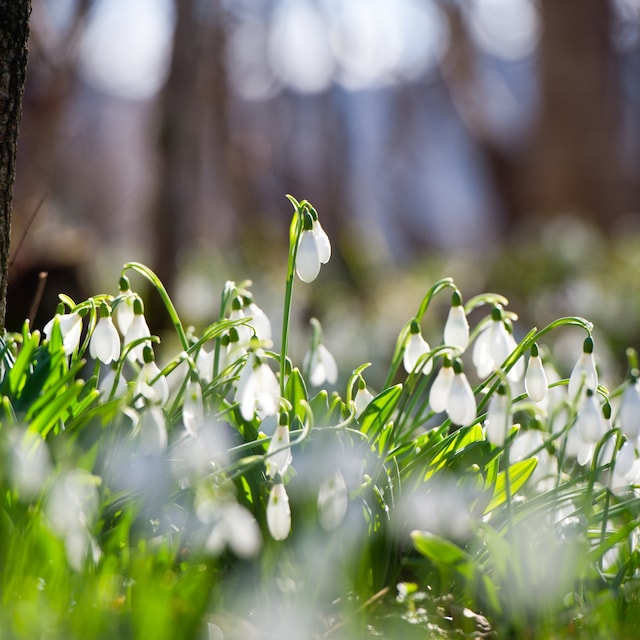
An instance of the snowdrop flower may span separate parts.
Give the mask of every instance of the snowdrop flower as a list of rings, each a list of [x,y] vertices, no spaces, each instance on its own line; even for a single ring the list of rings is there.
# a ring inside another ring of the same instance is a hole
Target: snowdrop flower
[[[543,402],[547,396],[548,388],[548,382],[547,377],[542,360],[539,355],[538,345],[534,343],[531,348],[529,361],[524,380],[526,392],[535,403]]]
[[[251,318],[250,323],[254,330],[257,338],[263,343],[271,341],[272,335],[272,330],[270,320],[264,311],[254,302],[250,296],[246,296],[243,298],[244,304],[244,310],[245,317]]]
[[[288,496],[282,482],[276,482],[272,487],[269,496],[266,511],[268,529],[272,537],[278,541],[284,540],[288,537],[291,527],[291,515]]]
[[[105,303],[101,303],[99,311],[99,319],[95,327],[90,341],[89,348],[90,354],[92,358],[99,360],[105,364],[108,364],[119,359],[120,353],[120,337],[111,317],[111,311]]]
[[[102,374],[98,385],[98,390],[103,397],[122,397],[126,394],[127,388],[127,383],[121,370],[116,383],[117,368],[118,370],[117,364],[113,363],[107,370],[106,373]]]
[[[124,339],[124,345],[125,347],[137,340],[150,337],[150,331],[144,315],[144,306],[141,298],[136,297],[133,304],[134,315],[127,329]],[[130,361],[144,362],[143,350],[144,341],[129,349],[127,356]]]
[[[267,450],[267,460],[266,464],[268,477],[273,480],[278,475],[283,476],[287,470],[292,461],[292,455],[290,447],[290,436],[287,413],[281,413],[279,423],[274,432]]]
[[[640,433],[640,394],[636,380],[633,378],[624,390],[621,398],[617,416],[618,425],[625,436],[630,439],[636,439]]]
[[[47,339],[51,339],[54,323],[58,321],[63,341],[63,347],[66,355],[71,355],[77,348],[79,344],[82,330],[82,317],[78,311],[74,311],[69,313],[57,314],[44,326],[43,331]]]
[[[238,557],[248,559],[255,557],[262,547],[262,538],[258,524],[250,511],[233,500],[226,500],[218,504],[211,501],[197,507],[198,516],[207,523],[214,521],[212,529],[205,543],[205,549],[215,555],[220,555],[227,546]]]
[[[574,367],[569,378],[568,391],[569,398],[571,402],[581,401],[586,394],[587,389],[596,390],[598,383],[598,379],[593,352],[593,340],[590,336],[585,339],[583,346],[583,352]]]
[[[149,346],[145,346],[143,352],[144,363],[141,369],[137,379],[135,391],[136,395],[140,394],[143,398],[152,403],[163,405],[168,401],[169,395],[168,383],[165,376],[161,375],[161,371],[155,362],[153,349]],[[144,400],[140,399],[136,404],[136,408],[144,406]]]
[[[242,417],[246,420],[252,420],[257,413],[262,418],[268,415],[276,415],[280,403],[279,386],[277,378],[266,362],[266,357],[262,349],[258,348],[250,353],[239,380],[237,390],[236,398],[239,403]]]
[[[510,425],[509,399],[506,392],[505,386],[501,384],[491,398],[489,404],[487,418],[485,424],[487,439],[493,444],[497,446],[503,446],[506,439]]]
[[[304,282],[309,283],[315,280],[319,273],[321,264],[326,264],[329,260],[331,256],[331,246],[327,235],[322,228],[318,220],[314,218],[308,211],[303,214],[303,229],[300,235],[297,251],[296,260],[296,271],[299,278]]]
[[[148,405],[141,414],[138,425],[137,432],[138,441],[142,452],[147,455],[157,455],[161,453],[166,449],[168,440],[166,420],[162,409],[156,405]]]
[[[358,378],[358,389],[354,398],[354,402],[356,411],[356,417],[358,419],[372,401],[373,401],[374,397],[368,390],[365,381],[360,375]]]
[[[509,453],[511,463],[517,462],[533,456],[537,458],[538,463],[531,477],[531,482],[539,492],[547,489],[546,485],[548,481],[554,479],[557,475],[557,459],[554,455],[550,454],[544,446],[544,440],[541,431],[537,429],[519,430],[511,445]]]
[[[403,365],[407,373],[413,372],[420,360],[420,371],[425,375],[430,373],[433,367],[433,363],[432,359],[420,359],[431,351],[429,344],[422,338],[420,327],[417,321],[411,321],[410,331],[410,335],[405,347],[403,358]]]
[[[198,352],[195,363],[198,370],[199,377],[203,382],[208,384],[212,382],[213,378],[213,368],[215,356],[215,350],[208,352],[202,347]]]
[[[126,276],[122,276],[119,283],[120,295],[114,301],[114,309],[113,313],[116,324],[121,334],[125,336],[130,325],[134,317],[134,302],[137,296],[132,292],[128,278]]]
[[[447,402],[446,410],[450,419],[454,424],[461,425],[469,425],[475,420],[476,416],[477,408],[474,394],[463,371],[462,363],[459,359],[455,359],[453,365],[454,375],[450,387]]]
[[[459,291],[455,290],[452,295],[452,300],[451,305],[444,330],[444,345],[458,349],[460,352],[464,352],[468,345],[469,337],[469,324],[464,309]]]
[[[338,370],[336,362],[334,358],[327,348],[322,343],[322,337],[320,324],[317,319],[312,318],[311,322],[313,329],[312,347],[305,355],[303,362],[303,367],[304,371],[308,372],[308,379],[312,386],[321,386],[325,381],[331,384],[336,384],[338,376]]]
[[[472,355],[472,360],[479,378],[485,378],[501,366],[517,346],[513,335],[507,330],[501,307],[495,306],[492,312],[492,319],[489,325],[485,327],[476,340]],[[510,381],[515,382],[520,380],[524,372],[522,359],[518,359],[507,374]]]
[[[202,396],[202,391],[200,382],[191,376],[186,385],[182,410],[183,423],[187,431],[191,436],[195,437],[204,421],[204,408]]]
[[[436,413],[440,413],[446,410],[450,390],[454,375],[451,359],[447,354],[443,360],[443,364],[432,385],[429,396],[429,403],[432,410]]]
[[[597,402],[595,394],[593,390],[587,388],[586,397],[578,413],[574,427],[581,439],[585,443],[592,444],[598,442],[604,433],[601,410]]]
[[[332,530],[338,527],[343,520],[347,510],[348,504],[347,487],[343,476],[340,470],[338,468],[321,486],[318,494],[317,503],[318,515],[321,527],[326,531]]]
[[[237,327],[232,327],[226,334],[221,337],[221,344],[222,348],[220,352],[219,370],[223,370],[232,365],[245,356],[247,352],[248,343],[241,343]],[[215,351],[212,357],[212,372],[213,370],[213,364],[215,357]]]

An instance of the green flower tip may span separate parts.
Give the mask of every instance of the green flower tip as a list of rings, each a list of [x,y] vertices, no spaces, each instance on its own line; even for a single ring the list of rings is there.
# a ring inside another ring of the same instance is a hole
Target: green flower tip
[[[83,318],[88,314],[89,310],[87,307],[83,307],[85,308],[78,309],[78,315],[82,318]]]
[[[126,293],[130,291],[131,291],[130,282],[127,276],[123,275],[120,277],[119,284],[119,289],[121,293]]]
[[[61,302],[57,304],[56,311],[56,315],[62,315],[64,314],[66,309],[64,304]]]
[[[281,426],[288,426],[289,422],[289,417],[287,412],[283,411],[279,413],[279,418],[278,425]]]
[[[539,355],[539,349],[537,343],[534,342],[531,347],[530,352],[531,357],[538,357]]]
[[[111,311],[109,306],[104,302],[103,301],[100,305],[99,310],[99,314],[100,318],[103,318],[108,317],[111,315]]]
[[[602,411],[603,415],[606,420],[608,420],[611,418],[612,410],[610,403],[607,401],[603,404]]]
[[[462,298],[460,292],[456,289],[455,289],[452,294],[451,299],[451,306],[454,307],[462,306]]]
[[[367,389],[366,388],[366,383],[361,375],[358,375],[358,389],[361,390]]]
[[[463,364],[461,359],[456,357],[453,361],[453,365],[454,373],[457,374],[461,374],[463,371]]]
[[[449,354],[445,354],[443,358],[443,367],[447,367],[447,368],[452,366],[452,359],[450,355]]]
[[[504,383],[502,383],[498,386],[497,391],[498,395],[506,395],[506,387]]]
[[[237,296],[232,300],[231,307],[233,311],[237,311],[242,310],[244,306],[244,302],[242,298],[243,297]]]
[[[411,321],[410,327],[410,331],[411,335],[420,334],[421,330],[419,324],[415,319]]]
[[[588,336],[584,341],[583,346],[583,352],[586,354],[592,354],[593,352],[594,345],[592,336]]]
[[[133,306],[134,314],[137,315],[143,315],[144,313],[144,304],[141,298],[137,296],[134,300]]]
[[[302,214],[303,230],[307,231],[311,231],[313,227],[314,220],[312,214],[306,208]]]
[[[239,342],[239,335],[238,331],[236,327],[231,327],[228,333],[225,337],[227,338],[226,344],[222,343],[226,346],[231,343],[234,343]]]
[[[493,321],[499,321],[503,320],[503,311],[502,307],[498,305],[494,305],[491,315]]]
[[[154,352],[152,347],[148,345],[145,345],[143,349],[143,360],[145,364],[152,363],[155,359]]]

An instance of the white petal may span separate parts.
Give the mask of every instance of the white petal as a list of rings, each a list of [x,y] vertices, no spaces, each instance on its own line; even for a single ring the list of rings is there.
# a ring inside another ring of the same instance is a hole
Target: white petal
[[[165,450],[167,445],[167,432],[165,419],[162,411],[157,405],[150,405],[141,415],[139,429],[139,438],[143,451],[148,454],[158,454]]]
[[[548,387],[548,383],[546,373],[540,356],[531,356],[527,368],[524,382],[527,393],[533,402],[541,402],[547,397]]]
[[[375,397],[365,388],[361,389],[359,388],[354,399],[356,410],[356,417],[360,417],[360,416]]]
[[[292,461],[292,453],[289,447],[290,443],[290,435],[288,426],[284,425],[278,425],[270,442],[267,452],[268,456],[267,461],[267,475],[273,480],[278,472],[281,476],[285,473]],[[278,451],[278,453],[272,454],[273,451]]]
[[[488,325],[477,337],[473,347],[472,356],[472,362],[476,369],[479,378],[485,378],[493,371],[496,365],[491,350],[491,333],[492,325]]]
[[[120,355],[120,337],[111,317],[101,317],[98,321],[93,333],[89,346],[90,354],[94,359],[97,359],[106,364],[118,359]]]
[[[454,372],[452,367],[442,367],[435,379],[431,388],[429,396],[429,403],[433,411],[437,413],[444,412],[446,408],[452,381],[454,376]]]
[[[245,315],[252,318],[251,323],[259,340],[264,341],[269,341],[272,337],[272,333],[271,324],[269,319],[262,309],[252,302],[245,308]]]
[[[603,436],[602,421],[602,415],[594,395],[588,395],[579,412],[574,426],[583,442],[588,443],[595,443]]]
[[[150,332],[145,318],[143,314],[136,314],[129,327],[125,336],[124,341],[125,346],[136,340],[150,336]],[[136,361],[143,362],[143,348],[145,345],[144,341],[131,349],[128,353],[128,357],[130,361]]]
[[[266,512],[268,528],[271,535],[275,540],[283,540],[288,537],[291,527],[291,516],[288,496],[283,483],[277,483],[272,488],[269,495]]]
[[[636,384],[629,384],[625,389],[622,395],[618,412],[618,425],[622,431],[628,438],[633,439],[637,438],[640,433],[640,395]]]
[[[626,477],[631,470],[636,459],[635,449],[632,443],[627,440],[622,446],[618,452],[616,459],[615,468],[615,472]]]
[[[406,372],[411,373],[415,368],[420,358],[431,351],[429,344],[424,339],[420,333],[412,333],[409,338],[403,357],[403,364]],[[431,372],[433,365],[433,361],[429,358],[422,367],[421,372],[426,375]]]
[[[491,398],[489,405],[486,423],[486,431],[487,439],[496,446],[503,446],[506,439],[507,432],[510,427],[510,422],[507,410],[507,398],[506,394],[495,393]]]
[[[462,352],[467,348],[469,339],[469,325],[462,305],[457,305],[450,308],[444,330],[444,344],[458,349]]]
[[[113,313],[116,324],[121,334],[125,336],[134,317],[134,312],[133,307],[135,296],[131,294],[121,300],[114,309]]]
[[[195,436],[204,420],[204,410],[202,396],[202,391],[200,385],[197,381],[190,380],[186,385],[182,412],[183,422],[186,429],[190,435]]]
[[[303,231],[300,238],[296,260],[296,271],[300,279],[304,282],[309,283],[315,280],[319,273],[321,264],[316,238],[311,231]]]
[[[347,490],[343,475],[338,468],[330,478],[321,485],[317,500],[317,505],[320,524],[323,529],[327,531],[333,530],[340,525],[343,520],[347,510],[348,502]]]
[[[588,389],[595,391],[597,387],[598,381],[594,357],[592,353],[582,353],[573,369],[569,379],[568,392],[570,400],[575,401],[580,391],[583,393]]]
[[[196,364],[200,378],[207,383],[211,383],[213,378],[213,367],[215,355],[215,349],[208,353],[203,347],[198,353],[196,360]]]
[[[316,240],[319,258],[322,264],[326,264],[330,260],[331,254],[331,246],[329,238],[319,222],[316,220],[313,225],[312,231]]]
[[[470,425],[475,419],[477,411],[475,397],[464,373],[458,373],[454,375],[449,392],[446,409],[448,416],[454,424],[461,425]]]
[[[262,538],[259,527],[255,519],[248,509],[234,502],[225,507],[223,517],[227,523],[226,530],[229,547],[238,557],[245,558],[251,558],[257,555],[262,545]]]

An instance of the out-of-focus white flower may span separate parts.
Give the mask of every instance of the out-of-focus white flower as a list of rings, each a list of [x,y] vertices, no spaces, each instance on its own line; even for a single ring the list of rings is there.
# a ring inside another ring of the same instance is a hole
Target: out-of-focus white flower
[[[163,411],[158,405],[149,405],[141,412],[137,432],[139,444],[142,452],[147,455],[157,455],[161,453],[166,449],[168,440],[166,421]]]
[[[455,348],[462,352],[467,348],[469,339],[469,326],[460,294],[456,289],[452,295],[452,302],[444,328],[444,345]]]
[[[546,373],[544,366],[540,357],[537,345],[534,343],[531,348],[530,356],[524,382],[526,391],[530,398],[537,403],[542,402],[546,399],[548,391],[548,382]]]
[[[119,360],[120,354],[120,336],[112,320],[109,307],[104,303],[100,305],[99,316],[100,316],[92,334],[89,346],[89,351],[92,358],[97,359],[106,364]]]
[[[288,423],[278,424],[267,449],[267,457],[266,466],[268,478],[275,479],[277,475],[283,476],[287,470],[292,461],[292,455],[290,447],[290,435]]]
[[[165,376],[161,375],[161,371],[155,362],[154,358],[153,349],[149,346],[145,346],[143,352],[144,363],[137,378],[135,392],[151,403],[163,405],[168,401],[169,395],[169,390],[168,383]],[[144,406],[144,400],[140,399],[136,404],[138,408]]]
[[[122,335],[125,336],[130,325],[134,317],[134,302],[137,296],[131,291],[129,280],[126,276],[122,276],[120,280],[120,295],[114,301],[114,309],[113,313],[116,325]]]
[[[433,367],[433,361],[430,359],[426,360],[423,358],[420,362],[420,359],[431,351],[430,346],[422,336],[419,324],[415,320],[411,323],[409,339],[406,344],[403,356],[403,365],[407,373],[411,373],[415,369],[419,362],[422,364],[421,371],[425,375],[430,373]]]
[[[454,376],[454,372],[451,360],[449,356],[445,356],[442,367],[438,373],[432,385],[429,395],[429,404],[434,412],[439,413],[446,410],[451,386]]]
[[[569,400],[580,405],[581,401],[586,395],[587,390],[595,391],[597,389],[598,379],[593,350],[593,340],[590,336],[585,339],[583,346],[583,351],[575,365],[570,375],[568,387]]]
[[[281,482],[276,482],[271,489],[268,500],[266,511],[268,529],[271,535],[274,539],[279,541],[287,538],[291,528],[291,515],[289,503],[289,499],[284,486]]]
[[[105,372],[101,372],[101,375],[98,386],[98,390],[103,397],[121,397],[125,395],[127,390],[127,382],[121,370],[116,383],[117,365],[113,364]],[[114,384],[116,385],[114,389]]]
[[[493,444],[497,446],[503,446],[505,442],[508,431],[511,426],[510,420],[509,401],[504,385],[500,385],[495,393],[491,397],[489,404],[486,422],[485,421],[487,439]]]
[[[450,385],[446,408],[446,412],[453,423],[459,425],[469,425],[475,420],[477,409],[475,398],[473,391],[462,369],[462,363],[457,358],[453,365],[454,375]]]
[[[323,344],[319,344],[313,349],[306,354],[303,361],[303,369],[309,372],[309,381],[312,386],[319,386],[326,382],[333,384],[337,383],[338,374],[338,370],[336,362],[334,358],[327,348]]]
[[[604,434],[602,413],[595,396],[594,392],[589,388],[586,393],[586,397],[578,413],[574,427],[579,435],[583,442],[591,444],[597,443]]]
[[[257,338],[262,342],[269,342],[272,337],[272,330],[270,320],[264,311],[254,302],[250,301],[244,308],[245,317],[251,317],[250,323],[254,330]]]
[[[257,413],[261,418],[268,415],[275,415],[278,410],[280,402],[279,387],[277,378],[266,362],[266,357],[263,351],[258,348],[250,353],[238,383],[236,398],[239,403],[242,417],[246,420],[252,420]]]
[[[8,462],[8,468],[11,479],[15,484],[18,490],[20,499],[30,500],[41,490],[51,471],[51,462],[48,448],[40,434],[30,430],[26,429],[10,432],[11,447]]]
[[[202,391],[200,383],[194,379],[189,379],[186,385],[185,389],[182,412],[183,423],[187,431],[191,436],[195,436],[204,421],[204,408],[202,396]]]
[[[199,517],[207,524],[212,522],[212,529],[205,543],[206,550],[215,555],[220,555],[227,546],[237,557],[249,559],[256,556],[262,545],[262,538],[259,527],[255,519],[248,509],[233,500],[226,500],[220,503],[209,501],[204,505],[200,505],[197,510]]]
[[[136,297],[133,304],[134,315],[127,329],[124,339],[124,345],[125,347],[137,340],[150,337],[150,331],[144,315],[144,306],[141,298]],[[144,362],[143,351],[146,342],[141,342],[129,350],[127,356],[130,361]]]
[[[531,476],[530,482],[535,486],[538,491],[546,490],[547,481],[553,481],[557,475],[557,458],[549,453],[544,446],[544,439],[542,433],[536,429],[528,429],[519,431],[511,444],[509,454],[511,462],[517,462],[533,456],[537,458],[538,463]]]
[[[196,366],[197,366],[199,375],[202,381],[206,383],[211,383],[213,379],[213,368],[215,356],[215,350],[208,352],[202,347],[198,352],[196,359]]]
[[[54,323],[58,321],[63,341],[63,347],[66,355],[71,355],[77,348],[80,341],[82,329],[82,318],[79,312],[73,310],[73,312],[62,314],[57,314],[50,320],[46,324],[43,329],[44,334],[50,341]]]
[[[358,419],[375,397],[368,390],[365,381],[360,375],[358,381],[358,388],[354,400],[356,412],[356,416]]]
[[[321,486],[318,494],[317,503],[319,521],[322,528],[327,531],[337,528],[342,522],[346,513],[348,505],[347,487],[343,476],[340,470],[338,468]]]
[[[640,433],[640,394],[638,388],[638,383],[633,379],[624,390],[621,398],[617,416],[618,425],[621,430],[628,438],[633,439],[637,438]]]

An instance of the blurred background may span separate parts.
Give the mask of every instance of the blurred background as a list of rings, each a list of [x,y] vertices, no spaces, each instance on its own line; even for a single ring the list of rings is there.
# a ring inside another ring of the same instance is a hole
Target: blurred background
[[[301,351],[309,316],[319,315],[328,347],[356,363],[388,351],[394,336],[436,278],[453,275],[467,297],[491,287],[510,297],[516,310],[540,325],[562,314],[584,314],[599,323],[616,358],[640,338],[640,0],[33,0],[29,65],[15,194],[7,327],[16,330],[28,314],[42,269],[50,273],[35,326],[53,313],[59,291],[79,299],[100,291],[116,294],[120,266],[127,260],[144,261],[159,274],[187,322],[202,325],[214,320],[223,281],[253,278],[259,304],[277,320],[281,305],[289,222],[292,211],[284,193],[311,200],[333,242],[334,257],[313,286],[297,287]],[[150,300],[152,319],[160,330],[166,319]],[[432,340],[439,341],[443,316],[432,323]]]

